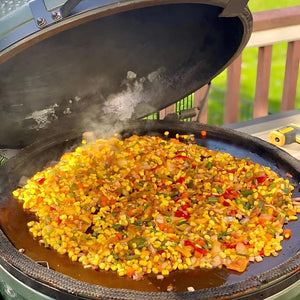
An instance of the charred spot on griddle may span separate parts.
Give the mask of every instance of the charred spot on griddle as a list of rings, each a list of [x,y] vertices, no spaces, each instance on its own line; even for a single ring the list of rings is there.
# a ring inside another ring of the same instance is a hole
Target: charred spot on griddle
[[[123,232],[127,230],[127,227],[122,225],[118,223],[113,225],[112,224],[112,228],[117,231],[119,232]]]
[[[206,156],[200,155],[200,161],[204,161],[204,160],[209,158],[212,156]]]
[[[86,229],[85,233],[87,234],[90,234],[94,236],[94,230],[92,229],[92,225],[91,225]]]
[[[100,209],[100,207],[95,207],[95,211],[90,213],[93,215],[97,215],[99,213]]]

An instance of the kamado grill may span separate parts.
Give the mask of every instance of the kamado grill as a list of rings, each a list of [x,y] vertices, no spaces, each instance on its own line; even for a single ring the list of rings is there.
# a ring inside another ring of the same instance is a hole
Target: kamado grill
[[[288,224],[294,233],[290,240],[282,242],[283,249],[277,257],[266,258],[260,263],[250,264],[245,272],[240,274],[223,269],[177,271],[158,281],[154,275],[139,281],[119,277],[113,272],[97,271],[84,269],[80,263],[74,262],[42,246],[30,236],[26,225],[28,217],[11,195],[23,175],[29,177],[80,143],[82,131],[93,131],[101,137],[108,137],[118,132],[124,137],[134,134],[148,134],[163,135],[167,129],[172,137],[178,134],[193,134],[198,144],[217,150],[228,152],[238,157],[249,157],[254,161],[270,167],[282,177],[286,177],[287,172],[293,176],[291,180],[296,186],[293,197],[299,195],[300,163],[285,152],[259,139],[230,130],[196,123],[140,120],[143,117],[170,105],[208,83],[240,54],[251,34],[252,24],[251,14],[246,5],[247,1],[221,0],[209,1],[201,0],[89,1],[59,1],[2,1],[0,20],[0,115],[2,129],[0,133],[1,147],[23,149],[0,169],[1,212],[0,251],[0,269],[3,297],[21,299],[258,299],[270,297],[286,299],[299,298],[300,256],[300,220]],[[175,285],[175,292],[166,292],[169,284]],[[188,293],[187,288],[192,286],[196,290]],[[206,138],[201,136],[202,129],[207,132]],[[20,248],[27,249],[24,254],[20,252]]]

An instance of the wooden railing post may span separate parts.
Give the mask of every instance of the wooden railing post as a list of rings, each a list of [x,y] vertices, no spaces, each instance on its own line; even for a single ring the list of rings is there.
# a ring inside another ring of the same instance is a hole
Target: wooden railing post
[[[194,93],[194,107],[199,107],[201,101],[205,101],[204,97],[205,97],[208,87],[209,86],[205,85]],[[203,107],[199,118],[198,119],[199,122],[202,123],[206,124],[208,119],[208,101],[206,101]],[[196,120],[197,116],[193,119]]]
[[[281,111],[291,110],[295,108],[295,104],[297,87],[298,72],[299,68],[300,50],[300,40],[292,42],[288,43],[287,55],[286,59],[285,74],[284,81],[282,98],[281,107]]]
[[[258,59],[257,70],[255,95],[253,113],[253,118],[261,117],[268,115],[268,99],[269,93],[270,75],[271,71],[272,51],[272,45],[268,46],[262,47],[259,48]]]
[[[228,124],[233,123],[238,121],[239,113],[240,92],[240,88],[241,70],[242,57],[240,54],[236,59],[227,69],[227,87],[225,95],[224,121],[224,124]]]

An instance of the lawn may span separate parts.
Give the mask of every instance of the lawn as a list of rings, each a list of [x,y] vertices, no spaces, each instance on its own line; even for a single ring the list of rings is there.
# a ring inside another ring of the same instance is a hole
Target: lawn
[[[252,118],[253,99],[254,99],[257,62],[258,48],[252,48],[243,50],[243,57],[241,81],[241,92],[240,121],[247,120]],[[269,99],[269,114],[279,112],[282,93],[285,66],[285,62],[287,47],[287,43],[282,43],[273,45]],[[223,124],[223,110],[224,96],[226,88],[226,72],[224,71],[213,80],[209,100],[209,110],[208,123],[214,125],[219,125]],[[265,0],[250,0],[248,4],[249,8],[253,12],[292,6],[300,5],[300,0],[287,0],[283,1]],[[297,93],[296,108],[300,108],[300,88],[298,88]],[[298,81],[298,86],[300,86],[300,75]]]

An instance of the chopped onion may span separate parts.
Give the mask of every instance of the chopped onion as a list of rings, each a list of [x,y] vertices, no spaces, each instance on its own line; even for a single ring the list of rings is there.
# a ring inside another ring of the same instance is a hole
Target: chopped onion
[[[29,179],[28,177],[24,176],[22,176],[19,181],[18,186],[21,187],[25,186],[27,183]]]

